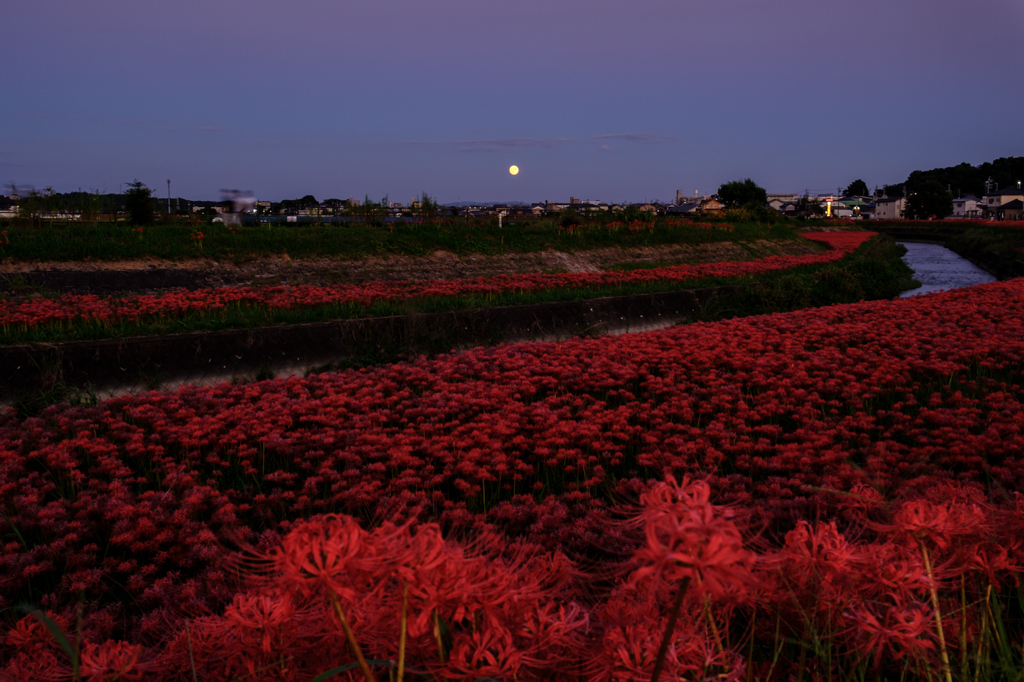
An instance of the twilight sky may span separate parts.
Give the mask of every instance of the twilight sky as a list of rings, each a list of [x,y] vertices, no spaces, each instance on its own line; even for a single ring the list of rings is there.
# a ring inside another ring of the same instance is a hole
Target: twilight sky
[[[2,11],[0,103],[0,183],[113,192],[136,177],[164,196],[169,177],[173,196],[217,200],[221,188],[251,189],[262,199],[385,196],[404,203],[424,191],[443,202],[567,200],[570,195],[608,201],[673,200],[677,191],[712,193],[723,182],[750,177],[771,192],[827,192],[861,177],[871,186],[902,181],[913,170],[1024,155],[1024,0],[504,0],[175,0],[11,0]]]

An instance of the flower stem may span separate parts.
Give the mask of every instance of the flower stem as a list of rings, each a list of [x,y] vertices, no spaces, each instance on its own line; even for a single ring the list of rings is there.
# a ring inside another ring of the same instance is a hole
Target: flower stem
[[[951,671],[942,625],[942,620],[939,603],[938,596],[929,555],[923,542],[919,541],[919,545],[921,550],[927,574],[931,583],[930,587],[931,599],[935,613],[935,617],[940,648],[940,653],[943,666],[943,670],[946,682],[952,682]]]
[[[439,656],[441,664],[445,663],[445,653],[440,624],[440,620],[436,609],[434,612],[434,632],[438,647]]]
[[[405,659],[405,653],[407,629],[407,612],[408,584],[404,579],[402,582],[402,601],[400,619],[400,633],[397,672],[397,682],[403,682]]]
[[[690,581],[690,576],[687,576],[681,581],[676,598],[669,616],[665,631],[657,656],[651,678],[651,682],[658,682],[664,664],[664,660],[671,642],[675,627]]]
[[[367,682],[377,682],[367,663],[364,657],[341,607],[336,595],[332,593],[331,598],[332,604],[346,634],[347,639]]]

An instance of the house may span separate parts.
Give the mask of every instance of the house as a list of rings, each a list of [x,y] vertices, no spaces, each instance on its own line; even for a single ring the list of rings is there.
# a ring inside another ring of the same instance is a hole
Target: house
[[[1022,220],[1022,214],[1024,214],[1024,200],[1020,199],[1015,199],[1001,205],[997,211],[997,217],[1002,220],[1015,221]]]
[[[724,204],[717,199],[713,198],[709,198],[700,202],[699,212],[719,212],[723,211],[725,207]]]
[[[767,201],[767,205],[777,211],[781,211],[782,206],[786,204],[796,203],[798,199],[797,195],[793,194],[767,194],[766,197]]]
[[[985,194],[982,201],[982,208],[984,213],[984,217],[999,217],[999,211],[1002,206],[1015,200],[1019,200],[1024,201],[1024,192],[1019,188],[1007,188],[1002,190],[998,190]]]
[[[970,196],[954,199],[953,202],[953,212],[952,217],[962,219],[976,219],[981,217],[982,211],[981,202],[976,196],[968,195]]]
[[[676,215],[694,213],[698,211],[700,207],[699,202],[690,202],[688,203],[683,203],[668,207],[667,213]]]
[[[876,200],[875,207],[874,218],[881,220],[896,220],[903,219],[906,203],[906,197],[897,197],[893,198],[883,197]]]

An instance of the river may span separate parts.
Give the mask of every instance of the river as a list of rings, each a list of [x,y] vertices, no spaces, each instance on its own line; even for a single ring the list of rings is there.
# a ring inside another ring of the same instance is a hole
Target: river
[[[908,249],[903,259],[914,271],[914,278],[922,283],[922,287],[903,292],[900,297],[908,297],[926,293],[970,286],[996,281],[995,277],[943,246],[927,243],[899,242]]]

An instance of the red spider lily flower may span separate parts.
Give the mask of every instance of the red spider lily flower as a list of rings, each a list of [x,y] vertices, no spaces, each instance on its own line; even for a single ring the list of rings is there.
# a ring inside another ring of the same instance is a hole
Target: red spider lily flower
[[[797,580],[815,576],[824,581],[830,581],[847,573],[856,558],[855,549],[837,529],[835,522],[812,527],[807,521],[799,521],[796,528],[785,535],[785,551],[776,562]]]
[[[935,650],[935,643],[927,637],[932,637],[933,613],[926,605],[918,603],[912,603],[905,607],[889,606],[881,620],[863,605],[852,608],[844,614],[845,618],[855,624],[846,632],[855,636],[857,650],[863,657],[872,656],[875,668],[880,665],[883,655],[888,651],[897,661],[905,655],[920,658]]]
[[[0,668],[0,682],[24,682],[28,681],[39,682],[62,682],[71,678],[72,671],[64,653],[59,656],[51,650],[42,650],[33,652],[19,652],[4,668]]]
[[[808,600],[820,614],[829,617],[858,592],[857,586],[862,562],[859,556],[859,548],[849,543],[837,529],[835,523],[812,525],[804,521],[799,521],[795,529],[786,534],[784,547],[779,551],[761,559],[761,565],[773,571],[770,576],[779,589],[778,594],[786,604],[794,599],[802,604]]]
[[[953,542],[976,538],[990,530],[991,524],[980,506],[976,504],[966,504],[956,502],[937,504],[924,499],[916,499],[905,503],[895,513],[892,523],[888,525],[875,524],[876,528],[893,532],[898,537],[911,539],[915,547],[924,541],[940,549],[946,549]]]
[[[248,645],[253,636],[258,641],[260,650],[266,653],[270,652],[272,643],[276,639],[280,639],[294,613],[294,607],[290,599],[267,595],[236,595],[232,604],[225,611],[224,618],[236,628],[243,645]]]
[[[137,665],[141,646],[110,640],[101,645],[87,643],[81,653],[81,672],[84,678],[92,682],[106,682],[139,680],[143,679],[144,673]]]
[[[1016,558],[1021,556],[1024,551],[1022,540],[1018,538],[1013,538],[1007,541],[1008,546],[998,546],[988,545],[977,547],[975,552],[970,557],[970,566],[984,573],[989,584],[993,586],[998,591],[1008,575],[1016,586],[1020,585],[1019,575],[1024,569]]]
[[[281,547],[274,556],[277,569],[287,584],[307,595],[321,588],[326,588],[345,600],[353,600],[365,588],[367,575],[372,575],[378,567],[368,535],[352,517],[334,515],[297,524],[283,539]]]
[[[9,631],[5,639],[5,644],[20,652],[33,653],[57,647],[57,643],[50,631],[35,616],[25,616],[16,623],[14,628]],[[62,619],[57,623],[63,630],[68,624]]]
[[[505,629],[489,628],[485,630],[467,634],[459,637],[454,644],[448,666],[440,673],[448,679],[477,680],[488,678],[499,680],[515,680],[523,662],[523,653],[515,647],[511,634]]]
[[[704,480],[691,482],[685,477],[680,485],[670,475],[665,482],[656,484],[641,500],[645,507],[641,515],[647,542],[635,556],[648,565],[635,572],[632,582],[655,573],[674,583],[689,577],[704,590],[718,598],[727,594],[742,596],[754,581],[750,570],[755,556],[743,548],[743,539],[737,527],[729,518],[731,512],[710,505],[710,488]]]

